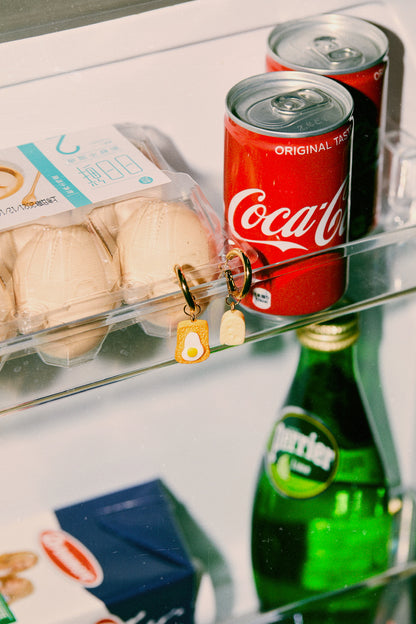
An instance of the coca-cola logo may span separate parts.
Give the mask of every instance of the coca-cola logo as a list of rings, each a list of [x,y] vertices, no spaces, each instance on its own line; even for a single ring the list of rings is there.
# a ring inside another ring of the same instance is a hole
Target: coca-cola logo
[[[306,251],[312,251],[316,249],[341,243],[345,238],[347,216],[346,203],[347,177],[341,185],[333,198],[320,204],[295,208],[285,207],[271,208],[265,203],[266,193],[260,188],[251,188],[243,190],[234,195],[229,204],[228,217],[228,223],[232,234],[238,238],[243,238],[250,243],[268,245],[276,248],[283,252],[294,249]]]
[[[95,587],[101,584],[103,577],[103,573],[101,567],[98,562],[92,554],[84,545],[71,535],[61,530],[44,530],[40,536],[40,542],[43,549],[49,558],[58,568],[62,572],[85,587]]]

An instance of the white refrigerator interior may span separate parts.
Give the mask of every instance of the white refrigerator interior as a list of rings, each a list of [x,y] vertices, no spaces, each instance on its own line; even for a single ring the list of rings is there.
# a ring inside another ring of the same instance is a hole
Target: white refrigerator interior
[[[0,419],[1,495],[1,522],[17,522],[28,514],[65,505],[160,476],[194,516],[224,556],[231,579],[216,610],[208,587],[197,615],[203,621],[256,611],[257,603],[250,566],[250,518],[253,493],[262,450],[278,408],[293,377],[299,350],[294,331],[266,339],[211,354],[207,361],[194,366],[173,365],[24,410],[6,414]],[[85,128],[127,122],[153,127],[164,140],[167,151],[177,169],[190,172],[222,219],[223,122],[226,92],[241,79],[264,71],[267,34],[277,22],[325,11],[340,11],[374,21],[394,34],[395,46],[391,48],[387,126],[416,134],[415,108],[416,94],[416,5],[406,0],[357,3],[339,0],[319,0],[315,2],[268,0],[198,0],[87,26],[0,44],[1,147],[5,147]],[[416,299],[410,295],[362,312],[364,352],[366,342],[379,341],[378,357],[380,369],[376,379],[363,361],[363,379],[369,401],[377,412],[381,392],[398,453],[403,482],[411,487],[415,480],[414,454],[416,449]],[[82,369],[67,373],[82,377]],[[414,260],[409,262],[409,271],[414,271]]]

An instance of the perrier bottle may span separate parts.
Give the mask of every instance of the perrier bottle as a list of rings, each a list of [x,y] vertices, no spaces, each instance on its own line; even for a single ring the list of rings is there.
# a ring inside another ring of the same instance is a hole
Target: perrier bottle
[[[388,484],[386,474],[369,422],[357,379],[354,344],[359,336],[357,315],[347,315],[335,320],[308,326],[298,331],[301,353],[296,374],[267,444],[261,467],[254,501],[252,521],[252,562],[256,587],[262,610],[266,610],[350,585],[388,568],[393,522],[388,510]],[[356,601],[346,598],[345,602],[337,600],[334,620],[327,612],[321,622],[371,622],[373,605],[371,599]]]

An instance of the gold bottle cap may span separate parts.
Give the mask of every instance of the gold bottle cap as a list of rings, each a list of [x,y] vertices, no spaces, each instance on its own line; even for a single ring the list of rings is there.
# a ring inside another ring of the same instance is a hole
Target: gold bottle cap
[[[299,340],[302,345],[315,350],[329,352],[340,351],[350,346],[355,343],[359,336],[358,316],[355,314],[350,314],[332,320],[313,324],[303,327],[297,330],[297,335]]]

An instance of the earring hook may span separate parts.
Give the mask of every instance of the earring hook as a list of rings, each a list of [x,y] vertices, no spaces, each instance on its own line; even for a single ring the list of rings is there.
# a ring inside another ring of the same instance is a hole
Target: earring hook
[[[184,312],[193,319],[200,313],[201,307],[196,303],[194,298],[190,290],[187,282],[182,270],[181,266],[175,265],[174,269],[187,305],[184,306]],[[187,306],[190,310],[190,312],[185,311]]]
[[[239,302],[246,296],[250,289],[252,281],[252,270],[250,261],[246,254],[241,249],[235,248],[227,252],[225,265],[227,268],[228,261],[235,257],[239,257],[243,265],[244,273],[244,282],[242,288],[239,290],[236,286],[231,270],[228,268],[223,269],[226,278],[229,295]]]

